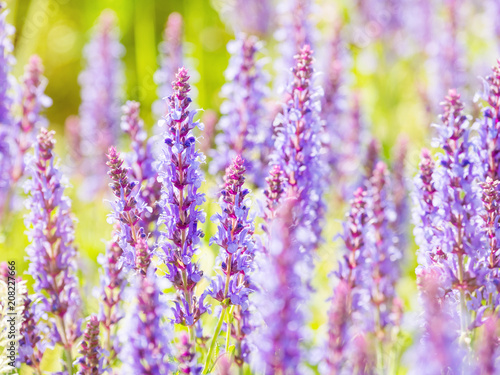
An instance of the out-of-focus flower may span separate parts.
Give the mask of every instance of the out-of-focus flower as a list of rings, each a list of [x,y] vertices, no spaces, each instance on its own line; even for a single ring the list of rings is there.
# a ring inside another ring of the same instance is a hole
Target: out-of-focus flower
[[[151,267],[145,277],[137,277],[134,289],[134,304],[129,318],[123,328],[126,332],[124,346],[121,352],[121,357],[123,364],[123,373],[127,375],[148,374],[166,375],[172,373],[173,369],[171,356],[172,354],[170,343],[170,331],[168,326],[161,321],[166,309],[160,297],[160,290],[154,273]]]
[[[266,224],[265,230],[267,233],[267,227],[272,221],[275,217],[280,204],[285,192],[284,187],[286,183],[283,173],[279,165],[274,165],[272,169],[270,170],[269,175],[266,179],[268,186],[264,193],[266,197],[266,208],[264,214],[265,226]]]
[[[11,188],[11,183],[13,163],[15,152],[12,141],[14,126],[13,115],[11,112],[11,107],[14,100],[12,95],[12,91],[14,83],[10,72],[15,59],[12,53],[13,47],[11,36],[15,31],[13,27],[5,21],[8,13],[4,2],[0,6],[0,209],[3,214],[4,206],[10,204],[6,201],[8,192]]]
[[[314,45],[313,25],[310,18],[313,5],[311,0],[288,0],[280,2],[277,8],[277,16],[279,27],[274,35],[279,44],[278,47],[280,58],[275,60],[274,69],[276,73],[274,81],[275,91],[280,92],[285,88],[288,79],[287,72],[289,68],[295,64],[295,56],[300,53],[304,46],[309,45],[312,49]]]
[[[218,223],[218,231],[211,239],[209,244],[216,243],[220,248],[220,269],[223,275],[218,275],[211,283],[208,294],[223,304],[223,309],[227,309],[230,305],[235,305],[234,311],[235,325],[228,328],[236,340],[235,360],[238,365],[242,366],[244,361],[248,359],[248,346],[246,342],[246,335],[252,331],[249,321],[249,294],[253,292],[255,288],[249,275],[254,269],[253,263],[255,248],[255,243],[253,239],[254,227],[253,218],[249,217],[250,203],[247,198],[249,191],[243,187],[245,179],[245,163],[241,156],[236,156],[226,171],[224,188],[222,189],[220,201],[221,211],[212,217],[213,221]]]
[[[85,160],[83,164],[85,167],[84,174],[87,178],[85,189],[81,191],[83,196],[90,197],[97,191],[103,188],[100,184],[106,172],[104,165],[105,155],[109,147],[116,143],[119,132],[120,116],[120,105],[121,87],[123,79],[123,68],[120,59],[124,53],[124,47],[120,44],[118,31],[115,26],[115,14],[111,11],[106,9],[100,16],[92,39],[84,50],[86,61],[86,69],[79,75],[79,82],[81,86],[81,96],[82,102],[80,107],[81,151]]]
[[[37,55],[33,55],[26,66],[20,89],[18,101],[20,105],[21,113],[21,117],[17,125],[18,128],[16,137],[17,151],[17,157],[12,174],[13,182],[17,181],[23,176],[25,167],[24,156],[36,140],[36,136],[40,128],[47,127],[47,120],[40,113],[52,104],[52,100],[44,94],[45,89],[47,85],[47,80],[43,75],[43,66],[41,60]]]
[[[288,88],[289,99],[283,107],[283,113],[278,114],[274,123],[277,133],[275,141],[275,150],[271,157],[271,166],[279,165],[286,180],[284,187],[287,196],[298,196],[296,219],[300,228],[298,238],[306,253],[315,250],[321,241],[321,237],[325,208],[325,204],[323,198],[326,170],[320,153],[321,149],[320,135],[323,130],[319,116],[320,106],[320,93],[313,83],[313,60],[311,48],[306,44],[296,57],[296,64],[292,71],[293,75]]]
[[[198,249],[198,244],[204,235],[197,225],[205,220],[204,213],[198,208],[205,200],[204,194],[199,192],[203,178],[200,168],[200,163],[204,162],[204,155],[198,152],[195,147],[196,141],[192,131],[196,127],[203,129],[203,125],[192,120],[197,110],[188,110],[191,100],[188,95],[190,88],[188,81],[189,77],[186,68],[180,68],[176,78],[172,85],[173,92],[168,101],[169,109],[167,114],[161,122],[166,127],[164,135],[165,145],[162,150],[163,154],[159,167],[159,180],[162,184],[162,197],[160,203],[161,212],[158,225],[165,224],[165,231],[161,235],[159,246],[163,253],[158,254],[166,265],[167,269],[166,278],[171,281],[177,292],[174,311],[174,319],[175,323],[187,326],[192,330],[200,317],[207,309],[204,303],[205,293],[198,299],[195,294],[195,289],[203,274],[198,265],[192,258]]]
[[[155,165],[155,159],[153,153],[153,143],[157,140],[153,137],[148,139],[142,119],[139,117],[140,103],[133,101],[129,101],[122,107],[123,115],[121,119],[121,129],[130,136],[131,142],[132,152],[126,155],[125,160],[130,169],[131,177],[138,182],[141,187],[139,196],[144,204],[150,208],[142,210],[141,221],[141,225],[147,233],[152,231],[156,238],[157,233],[156,226],[159,215],[159,208],[156,203],[160,200],[161,192],[161,185],[157,180],[157,171]]]
[[[256,295],[256,306],[262,317],[265,325],[258,328],[255,340],[258,350],[256,354],[258,366],[263,366],[257,370],[263,371],[267,374],[290,374],[299,373],[298,367],[303,355],[299,346],[303,336],[301,330],[304,325],[304,315],[301,310],[301,305],[305,298],[305,289],[302,281],[304,262],[296,232],[297,228],[294,224],[293,212],[299,203],[296,199],[290,199],[283,204],[277,217],[270,228],[269,254],[259,258],[257,271],[255,277],[259,289]]]
[[[163,41],[159,46],[160,54],[160,69],[155,73],[154,77],[155,81],[158,85],[158,97],[161,99],[154,103],[153,111],[159,119],[168,113],[168,103],[165,99],[169,97],[173,92],[171,83],[175,81],[177,72],[184,65],[183,50],[183,20],[181,14],[173,11],[169,16],[164,30]]]
[[[215,137],[216,127],[218,120],[217,113],[213,110],[206,110],[203,114],[201,120],[205,127],[203,136],[200,142],[200,151],[206,155],[212,147],[214,142]]]
[[[113,240],[106,244],[106,253],[98,258],[98,260],[102,267],[101,282],[101,302],[100,306],[99,319],[103,327],[103,339],[104,359],[107,365],[112,365],[120,351],[120,347],[116,334],[118,322],[123,318],[123,312],[121,306],[123,292],[127,283],[126,274],[121,259],[123,251],[116,241],[117,240]]]
[[[25,192],[30,194],[26,201],[26,206],[29,211],[24,218],[30,243],[26,250],[30,261],[28,272],[34,279],[34,289],[38,298],[51,318],[51,338],[53,342],[59,343],[64,347],[66,354],[66,370],[71,373],[72,363],[72,349],[80,333],[79,319],[81,304],[76,275],[76,251],[73,244],[74,236],[74,227],[70,212],[71,205],[69,200],[64,194],[66,182],[57,166],[53,152],[55,142],[53,138],[55,133],[41,127],[35,146],[35,154],[28,164],[28,169],[32,178],[25,183]]]
[[[101,347],[99,341],[99,321],[96,315],[91,315],[87,323],[86,329],[83,335],[83,340],[79,352],[81,357],[77,360],[79,367],[78,375],[97,375],[102,374],[103,370],[102,366],[103,362],[101,352]]]
[[[128,177],[128,170],[123,165],[124,161],[114,147],[110,147],[109,151],[107,164],[110,169],[108,173],[113,182],[110,185],[116,199],[112,204],[113,210],[108,219],[109,222],[119,224],[120,230],[117,241],[123,252],[122,256],[124,265],[127,269],[136,269],[142,273],[145,274],[147,268],[137,268],[137,253],[141,250],[141,256],[147,258],[150,256],[148,248],[138,249],[139,241],[147,236],[143,227],[140,227],[140,220],[142,216],[142,212],[147,208],[145,204],[139,197],[140,191],[140,187],[136,181],[129,182]],[[139,264],[144,264],[144,258]],[[145,242],[141,242],[143,248]]]
[[[481,337],[478,349],[478,364],[477,375],[494,375],[498,373],[499,341],[498,331],[499,332],[498,324],[499,322],[497,314],[489,317],[484,324],[483,333],[480,337]]]
[[[458,325],[456,313],[454,313],[455,307],[450,299],[444,297],[444,287],[441,283],[440,271],[433,268],[429,268],[424,270],[418,275],[418,279],[424,311],[425,332],[420,342],[418,364],[425,362],[425,366],[418,366],[411,369],[410,374],[440,375],[444,373],[455,374],[462,374],[463,361],[466,356],[458,342]]]
[[[245,161],[245,166],[254,183],[259,186],[263,184],[267,171],[267,158],[272,147],[272,128],[266,124],[266,113],[263,101],[268,94],[266,87],[267,80],[262,69],[264,60],[257,60],[256,55],[261,48],[261,44],[256,37],[239,34],[236,40],[229,42],[228,49],[231,54],[229,65],[225,73],[227,82],[222,89],[222,96],[226,99],[221,107],[222,116],[219,121],[218,125],[221,131],[215,138],[216,148],[213,152],[213,159],[210,165],[210,172],[214,174],[225,170],[237,155],[241,155]]]
[[[181,334],[179,343],[177,346],[177,355],[176,357],[179,362],[178,370],[182,374],[198,375],[202,373],[202,366],[198,365],[196,360],[197,356],[196,355],[194,345],[190,343],[189,338],[186,334]]]
[[[405,164],[408,151],[408,145],[409,141],[406,136],[399,136],[394,151],[394,156],[392,164],[392,184],[391,188],[395,211],[397,219],[394,223],[394,230],[398,239],[397,246],[402,252],[407,249],[408,243],[409,221],[409,209],[408,194],[407,177],[405,169]]]
[[[67,146],[67,150],[70,158],[70,162],[73,167],[79,169],[82,161],[81,140],[80,120],[78,116],[69,116],[66,120],[64,125],[65,131],[65,138]]]

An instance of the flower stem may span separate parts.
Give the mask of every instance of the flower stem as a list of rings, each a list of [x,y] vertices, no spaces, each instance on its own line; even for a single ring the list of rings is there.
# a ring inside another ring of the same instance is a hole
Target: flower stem
[[[211,359],[215,347],[216,341],[219,335],[225,315],[227,307],[228,306],[224,305],[221,312],[217,325],[214,332],[207,356],[203,372],[203,374],[208,374],[208,373],[210,366]]]

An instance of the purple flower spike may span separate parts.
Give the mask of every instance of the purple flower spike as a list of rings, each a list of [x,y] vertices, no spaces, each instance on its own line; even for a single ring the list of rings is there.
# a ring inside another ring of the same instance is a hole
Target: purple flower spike
[[[85,174],[90,180],[85,186],[85,195],[91,195],[100,188],[99,184],[106,172],[103,161],[106,152],[110,146],[117,143],[120,121],[120,92],[123,79],[123,68],[120,60],[124,52],[124,48],[119,42],[119,35],[115,26],[116,16],[112,11],[106,10],[100,16],[92,39],[84,50],[86,61],[86,69],[79,75],[79,82],[81,86],[81,96],[82,102],[80,108],[81,149],[85,160]]]
[[[168,101],[163,100],[172,94],[172,87],[171,83],[175,81],[177,72],[183,65],[184,60],[183,55],[183,20],[181,14],[174,12],[169,15],[165,28],[163,40],[159,47],[161,55],[160,65],[160,69],[156,72],[154,77],[155,81],[158,85],[158,95],[161,100],[156,102],[153,107],[154,113],[160,118],[168,113]]]
[[[432,264],[431,260],[434,256],[434,242],[438,232],[435,221],[438,220],[438,207],[435,206],[434,199],[437,190],[434,185],[433,179],[433,175],[435,168],[435,163],[428,149],[422,149],[421,156],[421,161],[419,165],[419,173],[415,179],[415,189],[412,196],[414,204],[413,215],[415,241],[420,248],[417,252],[419,264],[427,266]]]
[[[32,178],[25,184],[25,192],[30,194],[26,203],[29,212],[25,217],[25,222],[28,229],[28,237],[31,243],[27,248],[27,252],[30,262],[28,272],[34,279],[34,290],[50,317],[52,326],[51,332],[53,341],[62,345],[66,352],[66,370],[71,373],[72,365],[71,352],[75,342],[79,336],[79,314],[81,303],[78,288],[78,282],[75,274],[76,268],[75,260],[76,256],[76,251],[73,245],[74,235],[73,221],[70,215],[70,201],[64,194],[66,182],[56,166],[53,150],[55,142],[53,138],[55,133],[42,127],[39,134],[35,146],[35,154],[28,166]]]
[[[283,196],[284,192],[284,186],[286,183],[283,173],[279,165],[274,165],[272,169],[269,173],[269,175],[266,179],[268,186],[264,193],[266,197],[266,210],[264,214],[264,220],[268,226],[275,217]]]
[[[265,374],[293,374],[300,373],[298,367],[302,357],[300,346],[302,335],[301,329],[304,325],[304,317],[300,307],[305,297],[305,290],[302,280],[301,269],[304,265],[293,217],[293,213],[299,203],[296,199],[290,199],[284,203],[270,229],[270,240],[269,255],[259,258],[258,271],[255,277],[260,290],[256,294],[256,307],[261,314],[265,325],[259,329],[255,342],[258,348],[257,362],[265,368]]]
[[[18,100],[21,108],[22,114],[17,126],[18,126],[16,141],[18,150],[17,159],[12,175],[13,181],[16,182],[23,176],[25,167],[24,162],[24,157],[26,153],[32,146],[36,139],[36,135],[41,127],[47,127],[47,120],[41,116],[41,112],[52,104],[52,100],[43,93],[47,85],[47,79],[42,75],[44,69],[41,60],[37,55],[33,55],[26,66],[21,86],[21,91]]]
[[[250,333],[251,329],[248,319],[249,302],[248,297],[254,288],[250,275],[253,269],[253,263],[255,248],[255,243],[253,239],[254,227],[253,218],[249,217],[250,202],[246,198],[249,191],[243,188],[245,171],[244,162],[241,156],[237,156],[226,170],[225,183],[220,199],[221,213],[214,216],[210,219],[218,224],[218,231],[210,240],[210,244],[215,243],[220,247],[219,257],[221,261],[220,267],[223,276],[219,275],[212,281],[208,294],[223,304],[224,310],[231,305],[236,305],[234,309],[235,327],[231,327],[231,332],[236,339],[236,349],[235,356],[237,364],[241,366],[248,357],[248,347],[246,341],[246,335]]]
[[[10,73],[15,60],[12,54],[13,48],[11,37],[15,30],[11,25],[6,22],[6,18],[8,11],[4,3],[0,4],[0,101],[0,210],[4,213],[4,205],[8,203],[5,196],[11,188],[12,168],[12,164],[16,151],[13,147],[11,138],[14,125],[11,111],[12,103],[14,102],[11,91],[13,87],[12,77]]]
[[[272,138],[272,128],[266,124],[266,111],[263,102],[267,94],[266,86],[267,80],[262,71],[262,60],[257,60],[256,56],[261,48],[261,44],[256,37],[239,34],[236,40],[228,43],[228,51],[232,54],[225,74],[227,82],[222,89],[222,94],[226,99],[221,107],[222,116],[218,124],[221,131],[215,138],[216,148],[213,153],[214,158],[210,166],[210,172],[214,174],[226,169],[237,155],[241,155],[245,161],[245,167],[256,185],[261,186],[267,173],[267,159],[272,146],[269,142]]]
[[[112,204],[113,210],[109,217],[109,222],[120,224],[120,233],[118,237],[118,242],[123,251],[123,258],[124,264],[127,269],[133,269],[136,265],[137,252],[141,251],[143,256],[147,256],[147,249],[143,248],[139,250],[137,246],[140,238],[145,238],[144,228],[140,227],[139,223],[142,213],[146,208],[143,202],[138,199],[141,190],[136,189],[138,182],[129,182],[128,177],[128,170],[122,166],[124,162],[114,147],[110,147],[109,151],[107,164],[110,169],[108,173],[113,182],[110,185],[116,199]]]
[[[77,374],[80,375],[97,375],[102,374],[103,370],[102,365],[101,349],[99,341],[99,321],[96,315],[91,315],[87,323],[86,329],[83,335],[83,340],[79,352],[81,356],[78,361],[80,369]]]
[[[409,374],[440,375],[444,373],[455,374],[462,374],[462,365],[465,354],[458,343],[458,324],[456,314],[453,313],[454,305],[450,304],[450,300],[444,297],[444,290],[440,281],[441,277],[439,271],[433,268],[429,268],[421,272],[418,276],[419,285],[424,308],[425,332],[420,344],[420,354],[418,363],[425,363],[425,366],[415,366]]]
[[[439,155],[439,163],[433,175],[433,180],[436,191],[434,201],[439,213],[435,219],[436,234],[435,246],[431,247],[431,259],[445,271],[447,284],[443,287],[450,287],[460,296],[461,306],[462,331],[465,332],[470,322],[465,304],[468,297],[474,297],[468,304],[468,308],[478,312],[480,318],[482,309],[477,289],[485,283],[486,268],[484,267],[487,251],[484,245],[484,238],[481,228],[481,215],[483,211],[479,188],[475,181],[478,176],[478,169],[475,161],[467,118],[463,113],[463,105],[460,100],[460,96],[455,90],[451,90],[442,105],[444,112],[441,118],[443,125],[438,126],[439,136],[436,141],[445,152]]]
[[[204,235],[197,225],[205,221],[204,213],[197,208],[205,201],[204,194],[199,192],[203,178],[200,168],[200,163],[204,162],[204,156],[195,149],[196,140],[193,134],[193,129],[197,126],[202,130],[202,124],[192,121],[197,110],[188,110],[191,100],[188,96],[190,89],[188,82],[189,77],[186,69],[180,68],[176,80],[172,83],[173,93],[168,100],[169,110],[163,121],[165,126],[163,154],[159,169],[159,180],[163,186],[160,204],[161,214],[158,222],[158,226],[165,224],[166,231],[162,233],[159,246],[165,254],[159,254],[168,268],[166,276],[173,284],[177,291],[177,297],[174,310],[174,319],[176,323],[192,327],[207,309],[204,305],[204,293],[199,300],[195,295],[195,289],[203,274],[192,258],[198,249],[198,244]]]
[[[278,114],[274,123],[277,134],[275,141],[275,151],[271,158],[271,165],[279,165],[286,179],[285,189],[286,195],[298,197],[297,212],[297,223],[307,235],[300,235],[301,246],[308,252],[312,251],[318,247],[321,241],[321,234],[325,209],[323,197],[326,173],[326,169],[320,156],[321,145],[319,137],[322,131],[322,125],[319,117],[320,103],[319,104],[320,94],[313,84],[313,59],[311,50],[307,44],[296,57],[296,66],[292,69],[293,76],[288,88],[289,99],[283,107],[283,113]]]
[[[349,341],[348,328],[350,307],[349,302],[350,288],[346,282],[340,280],[340,282],[335,289],[331,305],[331,309],[329,313],[329,334],[326,361],[331,374],[340,374],[343,365],[346,359],[346,355],[345,351]]]
[[[103,268],[103,272],[101,275],[101,298],[102,302],[100,307],[99,319],[103,327],[103,348],[106,354],[105,359],[107,365],[112,365],[120,351],[120,346],[117,339],[116,332],[117,325],[124,315],[121,306],[123,292],[127,283],[126,275],[121,259],[123,251],[116,241],[111,241],[107,244],[105,255],[98,258],[99,262]]]
[[[367,187],[367,204],[368,220],[370,224],[369,232],[366,243],[366,255],[370,260],[369,272],[373,281],[368,287],[371,303],[374,308],[373,324],[377,335],[382,338],[386,333],[386,326],[398,325],[393,316],[393,308],[397,308],[398,302],[395,290],[395,286],[400,274],[400,264],[401,255],[400,250],[396,247],[397,239],[392,227],[395,217],[391,203],[387,168],[384,162],[378,162],[373,171]]]
[[[177,347],[177,358],[179,362],[179,366],[178,369],[180,374],[200,375],[202,372],[202,366],[198,365],[196,361],[196,356],[194,346],[189,341],[189,337],[183,333],[180,338],[180,341]]]
[[[122,360],[124,364],[124,374],[129,375],[135,375],[140,374],[149,375],[164,375],[171,374],[174,369],[171,364],[170,332],[168,327],[162,322],[162,318],[166,312],[165,307],[160,298],[161,293],[154,273],[150,267],[146,277],[137,277],[134,292],[135,301],[131,315],[124,329],[126,335],[124,345],[122,352]]]
[[[139,102],[129,101],[122,107],[123,115],[121,119],[121,126],[123,131],[128,134],[131,140],[132,152],[126,156],[126,161],[130,168],[131,177],[142,187],[140,194],[141,201],[151,209],[142,210],[141,225],[147,233],[151,229],[156,234],[156,228],[149,227],[156,226],[159,215],[159,209],[156,203],[160,200],[161,192],[161,185],[157,180],[157,171],[153,164],[155,160],[153,156],[153,138],[147,139],[147,134],[144,128],[144,124],[142,120],[139,116],[140,106]]]

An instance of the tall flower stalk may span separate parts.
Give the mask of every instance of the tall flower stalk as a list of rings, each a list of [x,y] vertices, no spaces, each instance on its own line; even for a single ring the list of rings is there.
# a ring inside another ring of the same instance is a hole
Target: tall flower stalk
[[[263,60],[257,60],[257,54],[261,48],[261,44],[256,37],[239,34],[236,40],[229,42],[228,47],[231,57],[225,74],[227,83],[222,87],[222,96],[226,99],[221,107],[222,116],[218,124],[221,131],[215,138],[216,148],[213,154],[214,158],[210,165],[210,173],[216,173],[225,170],[237,155],[241,155],[245,161],[245,167],[248,174],[256,185],[262,185],[267,172],[267,157],[272,146],[269,141],[273,138],[270,126],[266,125],[266,111],[264,105],[264,100],[267,95],[266,85],[267,79],[263,72]]]
[[[91,315],[87,323],[86,329],[83,335],[83,340],[79,352],[81,356],[78,360],[79,368],[78,375],[97,375],[101,374],[103,370],[102,366],[103,364],[101,354],[101,349],[99,341],[99,321],[96,315]]]
[[[27,248],[27,253],[30,261],[28,272],[34,279],[34,289],[37,294],[36,298],[40,300],[51,320],[51,338],[53,342],[61,344],[65,352],[65,369],[69,374],[73,374],[73,360],[72,351],[79,336],[79,319],[81,303],[76,275],[76,251],[73,244],[74,234],[74,227],[70,212],[70,201],[64,194],[66,182],[57,166],[53,152],[55,142],[53,138],[55,133],[41,127],[35,147],[35,154],[28,167],[32,178],[25,184],[25,191],[30,194],[26,203],[29,212],[25,218],[30,244]]]
[[[249,215],[250,203],[247,198],[249,191],[243,187],[245,179],[245,163],[240,155],[233,159],[231,166],[226,171],[224,188],[222,189],[220,201],[221,213],[213,216],[212,220],[218,223],[218,229],[216,235],[212,237],[210,243],[216,243],[220,249],[220,273],[212,282],[208,294],[221,303],[222,308],[217,326],[213,336],[206,362],[205,373],[209,370],[212,353],[221,328],[221,323],[229,310],[227,324],[226,351],[229,346],[229,341],[232,334],[235,340],[235,361],[241,367],[248,356],[248,346],[246,342],[246,336],[250,331],[249,295],[255,290],[249,274],[253,269],[253,263],[255,244],[252,237],[254,230],[253,220]]]
[[[113,211],[109,218],[111,223],[119,224],[120,230],[117,241],[123,252],[122,256],[124,260],[124,264],[127,269],[135,269],[145,275],[149,262],[138,264],[138,251],[145,252],[148,259],[150,252],[146,245],[145,250],[143,241],[147,236],[144,228],[140,226],[140,220],[143,212],[146,208],[144,202],[138,198],[140,193],[140,187],[136,181],[130,182],[128,178],[128,169],[122,166],[124,162],[114,147],[110,147],[109,151],[107,164],[110,169],[108,173],[112,181],[110,185],[116,200],[112,203]]]
[[[203,178],[200,165],[204,160],[204,156],[195,149],[196,140],[192,132],[196,126],[203,130],[202,124],[193,120],[197,110],[188,110],[191,100],[188,95],[190,88],[188,81],[189,77],[186,69],[181,67],[172,85],[173,93],[168,99],[169,111],[162,121],[162,125],[166,127],[164,134],[165,142],[162,150],[163,156],[160,162],[159,171],[159,180],[162,184],[162,197],[160,203],[161,211],[158,226],[165,224],[165,230],[161,235],[159,246],[163,253],[159,255],[167,267],[166,278],[171,281],[176,290],[175,306],[173,310],[175,323],[188,327],[192,344],[195,340],[195,326],[201,315],[208,309],[204,304],[205,293],[198,299],[195,293],[197,285],[203,274],[198,265],[193,258],[198,249],[199,241],[205,235],[197,226],[205,220],[204,213],[198,208],[205,200],[204,194],[199,192]]]
[[[157,234],[156,226],[159,214],[159,209],[156,203],[160,200],[161,192],[161,185],[157,180],[157,171],[154,164],[155,160],[153,153],[153,145],[155,138],[148,138],[146,130],[144,128],[144,123],[140,117],[140,103],[133,101],[128,101],[122,108],[123,114],[121,120],[121,129],[130,136],[132,152],[126,155],[125,160],[130,169],[130,175],[138,183],[141,188],[140,193],[141,202],[150,208],[142,210],[140,224],[146,232],[152,231],[153,234]]]
[[[84,196],[90,196],[101,188],[99,184],[106,172],[103,163],[108,148],[117,143],[120,123],[120,92],[123,79],[123,68],[120,60],[125,48],[119,43],[119,36],[115,24],[116,20],[113,12],[106,10],[100,16],[91,41],[86,46],[84,50],[86,61],[86,67],[79,77],[79,82],[81,86],[81,97],[82,101],[80,109],[81,148],[84,159],[85,174],[88,178],[85,187]]]
[[[292,77],[288,87],[289,98],[283,107],[283,113],[278,114],[274,123],[277,134],[275,141],[275,150],[271,158],[271,165],[279,165],[286,180],[285,189],[287,196],[298,196],[297,213],[297,222],[309,236],[301,236],[301,245],[308,252],[312,251],[318,247],[321,241],[321,236],[325,206],[323,198],[325,171],[325,167],[320,156],[321,144],[319,137],[322,131],[322,127],[319,115],[320,105],[319,100],[321,94],[314,85],[313,78],[314,73],[312,51],[307,44],[296,57],[296,63],[292,71]]]
[[[160,99],[154,103],[153,108],[154,113],[160,118],[168,113],[168,101],[163,100],[169,97],[172,93],[171,83],[175,80],[178,70],[184,65],[183,48],[183,20],[182,15],[176,12],[172,12],[168,17],[163,36],[163,40],[159,47],[160,55],[160,69],[155,73],[154,78],[158,86],[157,94]]]

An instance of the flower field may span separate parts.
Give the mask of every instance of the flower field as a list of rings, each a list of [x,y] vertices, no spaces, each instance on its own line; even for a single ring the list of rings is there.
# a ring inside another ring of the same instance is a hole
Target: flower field
[[[135,375],[190,374],[340,375],[349,374],[500,375],[500,80],[500,3],[496,0],[357,0],[251,0],[119,1],[31,0],[0,3],[0,374]]]

